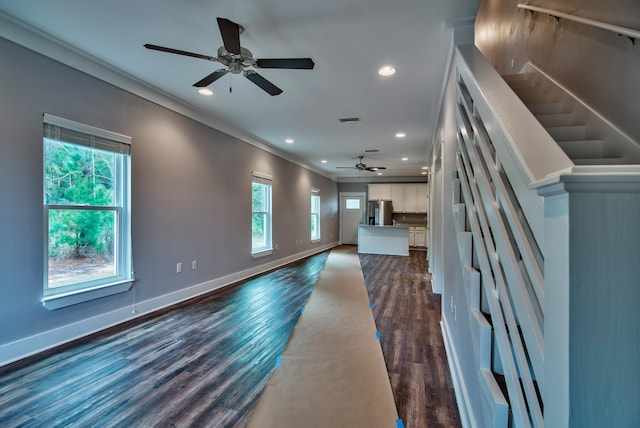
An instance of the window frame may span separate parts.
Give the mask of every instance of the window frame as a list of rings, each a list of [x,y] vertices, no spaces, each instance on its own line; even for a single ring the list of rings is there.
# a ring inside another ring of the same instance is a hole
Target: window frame
[[[272,206],[273,184],[272,176],[267,174],[261,173],[256,171],[252,171],[251,204],[252,208],[251,225],[251,254],[253,258],[257,258],[271,255],[273,252],[272,227],[273,222],[272,215]],[[255,248],[253,246],[253,219],[255,215],[260,215],[264,216],[264,224],[263,224],[265,240],[265,245],[261,247]],[[265,203],[267,210],[265,211],[254,211],[253,188],[254,184],[259,184],[265,186],[268,190]]]
[[[311,243],[318,243],[321,239],[321,225],[320,221],[321,219],[320,215],[321,209],[321,201],[320,190],[312,187],[311,192],[311,202],[310,206],[311,210],[311,224],[310,222],[311,230]],[[315,217],[316,231],[315,235],[313,226],[314,222]]]
[[[49,309],[57,309],[115,294],[128,291],[134,283],[132,253],[131,230],[131,163],[130,159],[131,137],[45,113],[43,117],[43,229],[44,240],[43,275],[43,293],[42,304]],[[52,287],[49,283],[49,240],[50,236],[49,223],[51,210],[82,211],[110,211],[114,213],[114,251],[115,274],[92,280],[83,280],[64,285]],[[47,203],[47,148],[48,140],[54,140],[66,144],[97,151],[114,153],[114,195],[111,205],[90,205],[79,203],[62,204],[58,203]]]

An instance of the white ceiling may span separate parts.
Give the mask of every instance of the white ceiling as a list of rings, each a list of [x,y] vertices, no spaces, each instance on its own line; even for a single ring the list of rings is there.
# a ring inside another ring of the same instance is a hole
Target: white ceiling
[[[33,43],[33,38],[8,32],[6,23],[26,25],[73,48],[74,54],[87,54],[105,67],[83,67],[85,71],[119,84],[144,89],[135,91],[247,141],[268,146],[270,150],[340,181],[356,177],[377,177],[375,172],[339,169],[335,166],[352,166],[364,150],[377,149],[380,153],[365,156],[366,165],[387,166],[383,177],[420,177],[434,135],[449,43],[444,36],[453,24],[474,18],[478,0],[408,0],[392,1],[370,0],[92,0],[0,0],[0,10],[9,16],[0,17],[0,35],[26,45]],[[255,69],[285,92],[272,97],[241,75],[228,75],[210,85],[215,95],[208,97],[200,95],[192,84],[222,66],[214,62],[144,49],[143,44],[148,43],[214,56],[222,43],[215,17],[227,18],[245,27],[240,43],[258,58],[311,57],[316,64],[313,70]],[[377,74],[378,67],[390,63],[398,69],[394,76],[383,78]],[[44,48],[49,56],[69,62],[59,49]],[[338,118],[359,117],[358,123],[340,123]],[[408,135],[402,140],[393,137],[400,130]],[[295,139],[294,145],[285,144],[285,138]]]

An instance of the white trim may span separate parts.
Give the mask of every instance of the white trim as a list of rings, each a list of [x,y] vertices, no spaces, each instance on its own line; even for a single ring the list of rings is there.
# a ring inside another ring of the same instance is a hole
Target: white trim
[[[327,250],[339,245],[336,241],[319,247],[308,250],[264,264],[228,275],[128,306],[112,311],[46,331],[8,343],[0,345],[0,367],[33,355],[78,339],[136,318],[227,286]]]
[[[89,125],[60,117],[44,112],[43,115],[43,122],[52,125],[61,127],[82,133],[104,138],[131,145],[132,141],[132,137],[122,134]]]
[[[362,197],[363,203],[362,211],[364,211],[364,216],[366,220],[367,202],[367,192],[339,192],[338,200],[339,216],[339,241],[341,245],[343,242],[343,232],[342,234],[343,226],[342,201],[342,197]]]
[[[468,394],[457,356],[454,343],[450,334],[446,319],[444,316],[440,324],[442,333],[449,367],[453,382],[457,405],[460,415],[461,423],[464,428],[471,427],[478,427],[477,420],[474,413],[474,409],[470,405],[468,398]]]
[[[132,286],[134,281],[131,278],[126,280],[103,285],[89,289],[81,289],[62,294],[54,294],[43,297],[42,302],[47,309],[58,309],[69,306],[120,293],[128,291]]]
[[[257,252],[252,252],[251,256],[255,259],[258,258],[265,257],[273,254],[273,250],[272,248],[268,248],[270,249],[255,251]]]
[[[252,177],[262,178],[262,179],[266,180],[273,181],[273,179],[272,175],[267,174],[256,171],[252,171]]]

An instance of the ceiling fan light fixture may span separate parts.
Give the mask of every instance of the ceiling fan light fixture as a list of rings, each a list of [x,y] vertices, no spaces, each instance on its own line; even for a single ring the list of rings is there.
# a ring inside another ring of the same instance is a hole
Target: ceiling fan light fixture
[[[207,88],[199,88],[198,92],[202,95],[206,96],[210,96],[213,95],[213,91],[211,89]]]
[[[382,76],[390,76],[395,74],[396,72],[396,68],[391,65],[384,65],[378,70],[378,74]]]

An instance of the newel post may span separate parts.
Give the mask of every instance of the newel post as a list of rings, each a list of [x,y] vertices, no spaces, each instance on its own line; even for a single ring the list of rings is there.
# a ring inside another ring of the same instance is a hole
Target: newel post
[[[551,176],[535,184],[538,194],[544,198],[544,229],[545,233],[544,266],[545,297],[544,305],[545,383],[542,387],[545,427],[640,426],[640,294],[640,167],[573,167],[569,172]]]

